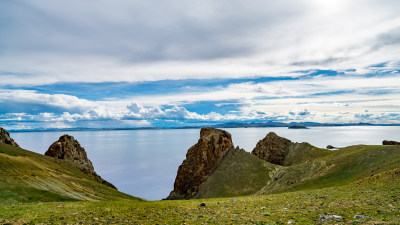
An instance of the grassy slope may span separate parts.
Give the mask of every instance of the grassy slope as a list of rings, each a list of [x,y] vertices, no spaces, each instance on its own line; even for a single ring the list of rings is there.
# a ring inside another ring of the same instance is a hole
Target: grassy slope
[[[207,180],[201,187],[201,191],[197,197],[205,198],[210,197],[220,197],[237,196],[272,193],[321,188],[336,186],[347,184],[374,174],[400,167],[400,146],[353,146],[335,151],[329,151],[324,149],[310,148],[303,144],[298,146],[306,146],[307,151],[298,150],[299,155],[292,153],[290,160],[297,163],[292,166],[279,166],[268,163],[246,152],[242,151],[235,153],[231,151],[223,160],[218,168],[211,174]],[[307,160],[303,157],[306,155]]]
[[[2,143],[0,143],[0,202],[24,202],[47,201],[65,201],[88,200],[119,200],[124,199],[139,200],[139,199],[117,191],[100,184],[96,182],[83,173],[72,164],[68,162],[41,155]]]
[[[280,191],[282,192],[329,187],[347,184],[375,174],[400,167],[400,146],[378,146],[361,145],[357,146],[352,146],[335,151],[327,156],[318,159],[313,162],[313,164],[323,164],[326,171],[321,173],[318,177],[296,184]],[[317,174],[317,171],[324,171],[321,169],[314,170],[318,167],[309,167],[309,169],[313,174]]]
[[[14,223],[73,224],[81,223],[86,224],[102,224],[106,223],[117,224],[222,224],[287,224],[289,220],[297,224],[400,224],[400,168],[372,176],[356,182],[338,187],[308,190],[285,193],[243,197],[195,200],[164,201],[148,202],[122,201],[40,203],[20,204],[0,204],[0,223]],[[318,218],[325,213],[329,215],[337,215],[343,217],[336,220],[330,220],[323,222]],[[355,214],[369,217],[367,218],[354,218]],[[198,205],[202,202],[206,202],[205,208]]]
[[[197,198],[222,197],[237,196],[243,196],[253,194],[255,190],[259,190],[266,185],[270,178],[270,172],[279,167],[266,162],[251,154],[241,149],[231,149],[224,158],[220,165],[217,168],[200,187],[200,192],[194,197]]]

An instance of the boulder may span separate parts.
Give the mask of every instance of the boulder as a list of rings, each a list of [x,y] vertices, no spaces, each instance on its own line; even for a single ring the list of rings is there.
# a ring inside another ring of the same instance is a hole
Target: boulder
[[[223,130],[208,128],[202,128],[200,132],[200,138],[197,143],[189,149],[186,155],[186,158],[179,167],[174,184],[174,189],[166,199],[189,199],[194,197],[198,193],[200,184],[206,181],[207,177],[222,160],[228,150],[234,147],[230,134]]]
[[[75,138],[71,136],[65,134],[59,138],[59,140],[53,143],[46,152],[45,155],[48,156],[59,159],[69,161],[76,165],[81,171],[95,179],[96,181],[112,188],[116,189],[116,187],[110,183],[102,179],[95,171],[92,162],[88,159],[87,154],[85,150]]]
[[[10,136],[8,132],[4,129],[0,127],[0,142],[11,145],[16,147],[20,147],[19,146]]]
[[[394,141],[392,141],[384,140],[382,144],[385,145],[400,145],[400,142]]]

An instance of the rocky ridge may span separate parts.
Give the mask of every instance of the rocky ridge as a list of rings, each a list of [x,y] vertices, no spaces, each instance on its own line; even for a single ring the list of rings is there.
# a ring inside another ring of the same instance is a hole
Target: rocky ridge
[[[234,147],[230,133],[223,130],[208,128],[202,128],[200,132],[200,138],[197,143],[189,149],[186,155],[186,158],[179,167],[178,170],[174,185],[174,189],[166,199],[189,199],[195,196],[199,192],[199,187],[207,178],[207,177],[213,170],[220,163],[227,152]]]
[[[394,141],[385,140],[381,143],[384,145],[400,145],[400,142]]]
[[[4,129],[0,127],[0,142],[2,142],[6,144],[13,145],[11,146],[19,147],[19,146],[10,136],[8,132]]]
[[[106,181],[99,176],[95,171],[92,162],[88,159],[87,154],[85,150],[75,138],[71,136],[65,134],[59,138],[59,140],[53,143],[46,152],[45,155],[55,158],[69,161],[75,164],[81,171],[95,179],[96,181],[105,185],[112,188],[117,189],[114,185]]]

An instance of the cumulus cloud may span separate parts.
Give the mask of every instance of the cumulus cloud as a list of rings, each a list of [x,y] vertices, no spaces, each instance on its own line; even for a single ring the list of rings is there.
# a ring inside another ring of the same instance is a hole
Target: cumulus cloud
[[[162,109],[158,106],[142,106],[136,103],[132,103],[126,107],[131,111],[128,114],[124,116],[124,119],[131,119],[154,120],[167,120],[190,121],[213,121],[222,120],[223,116],[215,112],[204,115],[200,115],[194,112],[189,112],[186,108],[176,105]]]

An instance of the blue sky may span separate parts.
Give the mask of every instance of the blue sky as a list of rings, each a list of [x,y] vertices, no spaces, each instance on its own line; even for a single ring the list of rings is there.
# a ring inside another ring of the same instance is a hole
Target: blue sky
[[[378,123],[400,123],[400,2],[396,0],[347,0],[219,1],[179,1],[175,0],[133,1],[85,1],[18,0],[0,2],[0,126],[10,130],[54,128],[109,128],[158,126],[167,127],[201,125],[229,122],[263,122],[267,121],[288,122],[355,123],[359,122]]]

